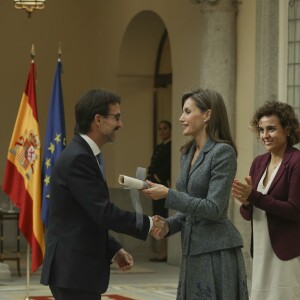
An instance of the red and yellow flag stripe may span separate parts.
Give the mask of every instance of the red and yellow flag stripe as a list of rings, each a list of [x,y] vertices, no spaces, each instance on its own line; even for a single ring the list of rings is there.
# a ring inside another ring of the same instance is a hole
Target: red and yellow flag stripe
[[[40,137],[37,110],[35,88],[35,65],[32,60],[25,90],[23,94],[9,148],[3,186],[3,191],[7,193],[11,199],[20,210],[19,227],[22,233],[31,247],[32,253],[32,270],[33,272],[42,264],[45,249],[44,242],[44,230],[41,218],[41,158]]]

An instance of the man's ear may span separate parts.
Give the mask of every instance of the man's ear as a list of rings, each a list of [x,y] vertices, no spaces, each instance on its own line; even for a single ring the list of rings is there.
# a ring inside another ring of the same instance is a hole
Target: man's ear
[[[94,116],[94,121],[96,124],[100,124],[101,122],[101,115],[97,114]]]
[[[93,121],[92,121],[90,126],[91,130],[93,130],[100,127],[102,120],[101,121],[101,116],[98,114],[96,114],[93,119]]]

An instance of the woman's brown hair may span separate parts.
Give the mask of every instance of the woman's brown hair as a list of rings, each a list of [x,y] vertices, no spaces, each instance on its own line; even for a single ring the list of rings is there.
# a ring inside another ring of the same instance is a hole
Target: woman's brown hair
[[[234,149],[237,156],[237,149],[235,143],[232,138],[230,130],[227,112],[225,104],[223,99],[221,95],[217,92],[213,90],[209,89],[198,89],[193,91],[186,93],[182,96],[182,108],[183,108],[185,101],[189,98],[193,100],[198,108],[203,112],[204,112],[210,109],[211,111],[210,118],[208,122],[207,121],[206,131],[209,138],[216,142],[220,142],[230,144]],[[194,139],[185,144],[181,147],[181,151],[183,154],[187,153],[194,141]]]

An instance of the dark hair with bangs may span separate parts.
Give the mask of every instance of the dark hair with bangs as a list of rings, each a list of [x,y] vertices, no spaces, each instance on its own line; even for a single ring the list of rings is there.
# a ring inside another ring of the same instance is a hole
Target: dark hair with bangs
[[[252,129],[256,134],[259,139],[259,122],[263,116],[270,116],[274,115],[277,116],[282,127],[283,128],[288,130],[287,142],[288,146],[292,146],[300,142],[300,134],[299,121],[292,106],[286,103],[281,102],[273,100],[267,101],[255,111],[255,112],[250,123]]]
[[[182,97],[182,109],[185,102],[189,97],[193,100],[198,108],[203,112],[204,112],[210,109],[211,111],[210,119],[207,123],[206,130],[207,134],[213,141],[218,142],[226,143],[232,146],[237,156],[237,149],[231,135],[228,118],[226,107],[223,99],[221,95],[217,92],[213,90],[209,89],[199,89],[186,93]],[[186,154],[195,140],[192,140],[185,144],[181,148],[181,152]]]

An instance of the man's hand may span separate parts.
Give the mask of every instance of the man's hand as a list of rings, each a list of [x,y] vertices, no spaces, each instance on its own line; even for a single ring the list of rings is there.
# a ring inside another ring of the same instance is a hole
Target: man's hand
[[[122,248],[117,252],[117,253],[114,258],[114,260],[118,265],[120,270],[122,271],[126,271],[131,269],[133,265],[133,257],[126,251]]]
[[[156,215],[154,216],[152,216],[153,223],[153,227],[150,233],[155,239],[160,240],[164,238],[168,233],[169,231],[169,227],[168,223],[163,217]]]

